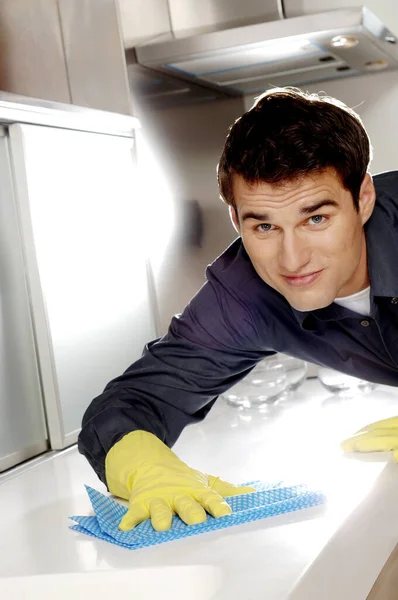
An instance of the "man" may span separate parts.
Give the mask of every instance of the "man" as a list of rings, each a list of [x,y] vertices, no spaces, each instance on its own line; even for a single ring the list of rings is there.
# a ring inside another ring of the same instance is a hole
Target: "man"
[[[156,530],[168,529],[175,512],[189,525],[206,520],[206,511],[218,518],[231,510],[222,497],[248,491],[187,467],[170,449],[186,425],[203,420],[218,396],[242,378],[263,358],[279,351],[375,382],[398,386],[398,172],[383,173],[372,178],[368,171],[371,155],[370,142],[358,115],[337,100],[306,94],[294,89],[276,89],[265,93],[230,129],[218,168],[220,194],[229,207],[231,219],[240,237],[207,269],[207,282],[179,316],[174,317],[166,337],[148,344],[141,358],[108,385],[86,410],[78,447],[113,494],[129,500],[129,510],[119,527],[126,531],[148,517]],[[397,446],[393,419],[382,424],[390,435],[367,432],[345,443],[345,450],[392,449]]]

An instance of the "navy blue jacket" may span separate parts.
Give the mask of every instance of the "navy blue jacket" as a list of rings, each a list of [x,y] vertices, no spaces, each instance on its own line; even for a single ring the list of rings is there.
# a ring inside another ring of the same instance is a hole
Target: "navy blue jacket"
[[[139,429],[151,432],[171,447],[186,425],[203,420],[219,395],[248,374],[258,361],[275,352],[281,352],[375,382],[398,386],[398,171],[379,174],[374,177],[377,196],[374,212],[365,227],[371,288],[371,316],[366,318],[334,303],[325,308],[304,313],[294,310],[282,295],[267,284],[256,274],[239,237],[206,271],[207,281],[181,314],[173,318],[168,332],[163,338],[151,342],[145,347],[142,357],[131,365],[122,375],[109,383],[102,394],[93,400],[85,413],[78,443],[79,451],[85,455],[102,481],[106,484],[104,464],[106,453],[126,433]]]

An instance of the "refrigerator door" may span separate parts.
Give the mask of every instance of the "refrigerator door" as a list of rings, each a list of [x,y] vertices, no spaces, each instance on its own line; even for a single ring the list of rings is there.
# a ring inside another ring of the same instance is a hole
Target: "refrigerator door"
[[[84,411],[92,399],[101,393],[109,380],[121,374],[141,353],[145,343],[156,336],[148,286],[143,217],[144,199],[138,192],[133,139],[109,135],[29,125],[16,124],[9,127],[16,189],[43,388],[51,447],[58,450],[76,442]],[[153,225],[147,213],[147,223]]]
[[[0,127],[0,315],[0,472],[45,451],[48,446],[47,435],[33,331],[25,273],[21,240],[17,216],[7,139],[4,130]]]

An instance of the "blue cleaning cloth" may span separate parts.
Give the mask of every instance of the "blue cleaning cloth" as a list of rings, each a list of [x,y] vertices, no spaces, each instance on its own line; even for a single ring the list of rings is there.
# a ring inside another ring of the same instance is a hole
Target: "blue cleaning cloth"
[[[236,496],[232,496],[225,499],[232,509],[232,514],[217,519],[208,515],[206,522],[195,525],[187,525],[177,516],[173,516],[170,530],[162,532],[156,532],[153,528],[149,519],[136,526],[133,530],[125,532],[118,529],[118,525],[127,511],[125,507],[90,487],[85,486],[93,508],[95,516],[74,516],[69,518],[76,523],[71,529],[109,542],[133,550],[138,549],[186,537],[254,521],[281,514],[303,509],[325,503],[326,497],[320,492],[310,490],[304,485],[299,485],[287,487],[280,484],[270,485],[258,481],[242,484],[249,485],[255,488],[257,492]]]

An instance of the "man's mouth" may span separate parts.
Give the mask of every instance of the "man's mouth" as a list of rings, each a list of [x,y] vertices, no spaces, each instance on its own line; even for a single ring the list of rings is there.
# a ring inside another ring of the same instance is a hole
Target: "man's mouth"
[[[296,286],[307,286],[311,284],[318,279],[321,274],[323,270],[313,272],[298,276],[283,276],[289,285]]]

